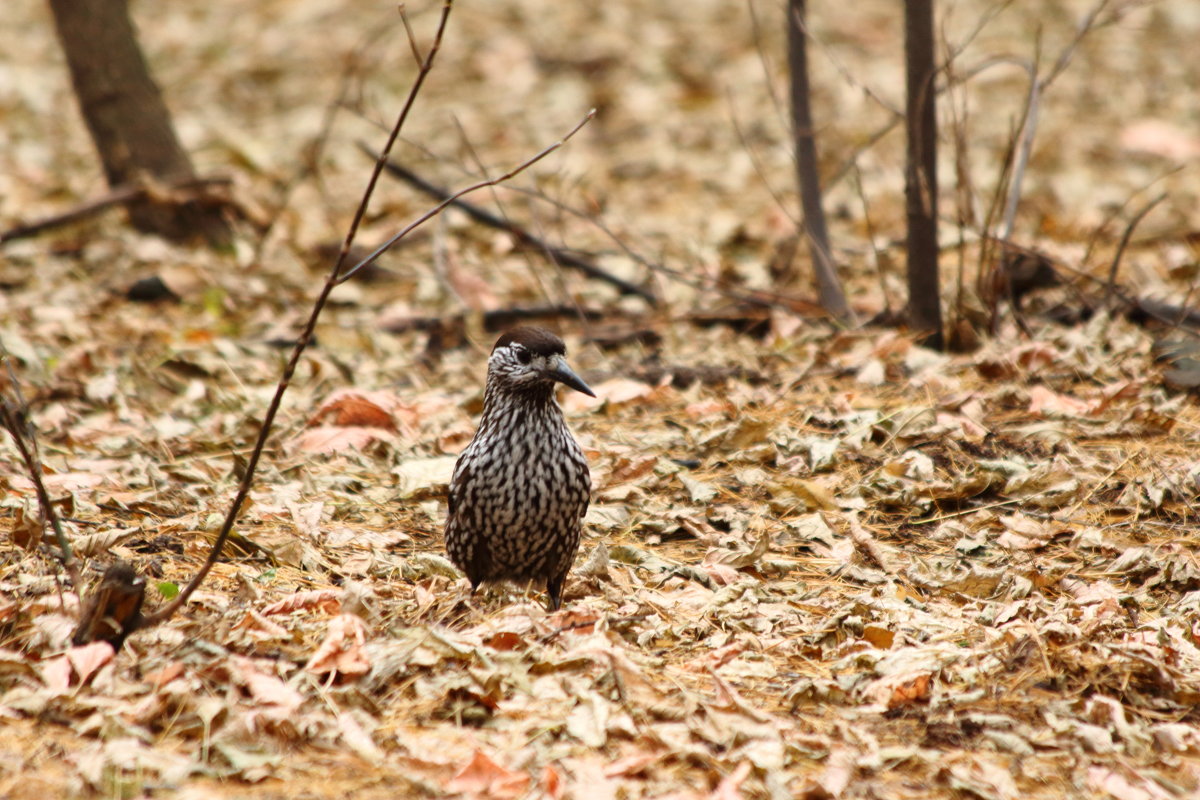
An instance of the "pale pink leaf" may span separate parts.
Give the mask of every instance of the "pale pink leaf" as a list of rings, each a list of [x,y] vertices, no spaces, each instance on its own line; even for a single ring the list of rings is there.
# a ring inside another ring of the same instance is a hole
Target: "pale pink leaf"
[[[371,665],[365,650],[366,635],[364,622],[360,617],[350,614],[342,614],[330,620],[326,636],[306,665],[306,670],[318,674],[335,673],[346,676],[360,676],[369,672]]]

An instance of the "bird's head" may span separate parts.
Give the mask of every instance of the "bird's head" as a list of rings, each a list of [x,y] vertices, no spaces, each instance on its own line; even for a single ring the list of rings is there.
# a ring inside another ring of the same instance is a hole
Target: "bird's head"
[[[500,336],[495,345],[489,360],[488,377],[506,390],[519,392],[551,389],[556,381],[594,398],[594,393],[567,363],[565,343],[557,336],[544,328],[525,326],[512,329]]]

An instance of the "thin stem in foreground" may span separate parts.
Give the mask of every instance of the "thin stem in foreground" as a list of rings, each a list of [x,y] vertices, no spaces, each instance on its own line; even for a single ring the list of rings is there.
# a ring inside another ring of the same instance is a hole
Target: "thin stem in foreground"
[[[249,458],[236,494],[208,557],[198,573],[172,601],[156,612],[143,618],[141,627],[150,627],[166,621],[182,607],[201,584],[219,559],[221,551],[230,534],[252,486],[257,467],[284,395],[297,368],[300,358],[312,339],[316,324],[331,292],[339,283],[338,276],[354,241],[385,163],[412,108],[439,51],[454,0],[445,0],[432,46],[420,62],[417,75],[371,175],[337,258],[317,298],[305,327],[296,343],[263,419],[258,437]],[[401,5],[402,20],[405,11]]]
[[[42,477],[42,467],[34,427],[28,423],[28,406],[21,392],[17,377],[13,370],[8,352],[0,342],[0,358],[4,363],[12,390],[13,400],[0,396],[0,427],[7,429],[13,439],[26,470],[34,486],[40,509],[44,520],[50,523],[55,535],[62,563],[76,592],[82,592],[81,573],[58,515],[54,508]]]
[[[375,262],[380,256],[415,229],[436,216],[460,198],[475,191],[497,185],[513,178],[563,146],[569,140],[585,125],[594,118],[597,110],[591,109],[566,135],[525,161],[500,176],[478,182],[454,193],[423,214],[385,242],[369,255],[337,278],[337,283],[343,283],[351,278],[360,270]],[[387,156],[385,151],[377,162],[377,174],[384,166]]]

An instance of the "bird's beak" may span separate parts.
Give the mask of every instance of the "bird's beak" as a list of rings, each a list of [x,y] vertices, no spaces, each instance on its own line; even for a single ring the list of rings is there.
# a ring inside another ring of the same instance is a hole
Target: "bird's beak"
[[[554,366],[546,372],[547,376],[575,390],[595,398],[595,394],[588,386],[567,364],[563,357],[555,358]]]

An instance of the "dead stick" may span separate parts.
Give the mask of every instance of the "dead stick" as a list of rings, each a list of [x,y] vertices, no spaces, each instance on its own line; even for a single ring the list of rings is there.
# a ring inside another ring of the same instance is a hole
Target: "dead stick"
[[[151,188],[143,185],[126,185],[114,189],[103,196],[79,205],[67,211],[32,222],[16,226],[0,233],[0,243],[22,238],[30,237],[48,230],[64,226],[96,215],[113,207],[143,200],[152,195]],[[226,186],[231,184],[231,179],[224,177],[190,178],[166,184],[167,190],[202,190],[212,186]]]
[[[898,576],[901,571],[885,547],[868,531],[859,522],[855,514],[851,514],[846,517],[850,530],[851,539],[854,545],[864,554],[870,557],[884,572],[893,577]]]
[[[383,161],[391,151],[429,73],[441,44],[454,0],[445,0],[432,46],[420,62],[417,75],[385,144],[382,155],[376,163],[336,260],[317,298],[305,327],[295,345],[266,412],[253,450],[250,455],[236,494],[208,557],[198,573],[172,601],[158,611],[141,619],[141,627],[150,627],[166,621],[177,612],[197,589],[217,562],[251,488],[257,467],[284,395],[297,368],[300,358],[311,340],[320,314],[332,290],[338,285],[341,272],[364,216],[383,167]],[[416,53],[417,48],[409,30],[403,6],[400,13],[410,34],[410,43]]]
[[[543,253],[552,261],[577,270],[592,278],[606,282],[618,288],[622,294],[632,294],[641,297],[655,307],[659,301],[653,293],[606,271],[590,261],[562,248],[555,247],[515,223],[504,219],[472,203],[457,198],[453,192],[430,183],[407,168],[389,160],[384,166],[387,172],[441,202],[445,202],[463,211],[476,222],[511,234],[523,245],[530,247]],[[359,147],[366,155],[375,155],[369,147],[360,142]]]
[[[485,311],[482,315],[484,330],[495,331],[509,327],[518,321],[543,318],[577,318],[581,316],[587,319],[601,319],[605,313],[594,309],[576,307],[571,305],[547,305],[545,306],[515,306]],[[469,314],[461,313],[448,316],[414,316],[398,320],[382,327],[389,333],[401,333],[412,330],[426,331],[436,329],[446,323],[462,323]]]
[[[1161,193],[1140,210],[1131,220],[1124,231],[1111,265],[1108,276],[1104,303],[1105,307],[1110,307],[1115,287],[1116,277],[1121,259],[1135,228],[1150,211],[1167,197],[1167,193]]]
[[[27,472],[34,485],[39,504],[44,520],[49,522],[54,531],[60,554],[60,558],[75,591],[79,593],[83,592],[80,572],[58,515],[54,508],[42,478],[42,470],[34,428],[28,419],[28,406],[23,397],[7,351],[0,342],[0,358],[4,361],[15,400],[0,397],[0,423],[12,436]]]
[[[447,197],[403,228],[378,247],[370,254],[348,270],[342,273],[337,282],[342,283],[353,277],[358,271],[367,267],[373,263],[384,253],[414,230],[435,217],[460,198],[466,195],[482,189],[498,185],[520,174],[563,146],[589,122],[594,118],[597,111],[593,108],[569,131],[561,138],[507,172],[497,177],[477,182],[458,191]],[[386,152],[378,158],[385,159]],[[384,164],[382,160],[377,160],[377,164]]]

